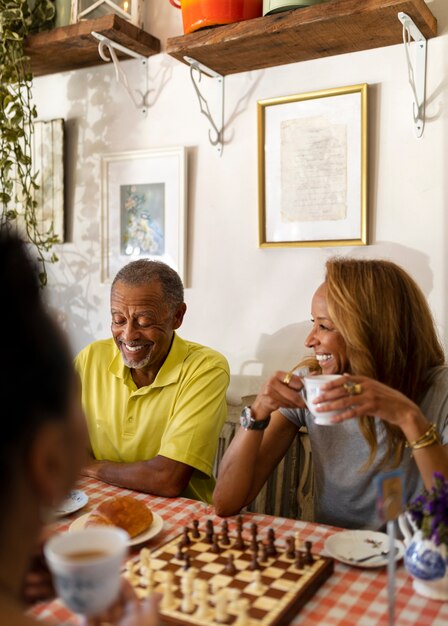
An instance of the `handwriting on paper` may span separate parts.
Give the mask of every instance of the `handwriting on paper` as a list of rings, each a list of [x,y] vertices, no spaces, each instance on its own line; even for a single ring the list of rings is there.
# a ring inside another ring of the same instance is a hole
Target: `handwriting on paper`
[[[345,219],[347,212],[347,125],[331,123],[324,115],[306,118],[286,120],[281,123],[281,221],[286,222],[334,221]]]

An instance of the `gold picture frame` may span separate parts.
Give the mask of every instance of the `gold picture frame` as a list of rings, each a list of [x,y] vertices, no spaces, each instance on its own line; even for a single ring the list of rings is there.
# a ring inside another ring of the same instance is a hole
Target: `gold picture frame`
[[[303,247],[368,245],[367,174],[368,151],[367,140],[367,100],[368,84],[354,85],[258,101],[259,233],[259,247]]]

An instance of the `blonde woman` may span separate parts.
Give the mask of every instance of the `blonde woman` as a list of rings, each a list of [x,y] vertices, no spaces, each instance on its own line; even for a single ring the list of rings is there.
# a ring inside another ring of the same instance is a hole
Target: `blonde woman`
[[[276,372],[266,383],[251,406],[243,409],[242,427],[222,460],[214,496],[215,511],[223,516],[235,513],[254,499],[273,470],[285,454],[301,426],[306,426],[310,436],[315,474],[315,519],[320,522],[348,528],[375,528],[381,525],[376,513],[375,476],[384,470],[400,467],[404,470],[406,500],[412,497],[424,486],[431,487],[433,472],[438,471],[448,477],[448,368],[444,364],[444,354],[424,295],[410,276],[396,264],[388,261],[335,258],[327,261],[325,282],[314,293],[311,309],[313,326],[304,344],[312,351],[322,374],[345,374],[323,387],[322,393],[315,401],[321,411],[343,410],[334,420],[335,426],[320,426],[315,424],[301,397],[302,379],[282,371]]]

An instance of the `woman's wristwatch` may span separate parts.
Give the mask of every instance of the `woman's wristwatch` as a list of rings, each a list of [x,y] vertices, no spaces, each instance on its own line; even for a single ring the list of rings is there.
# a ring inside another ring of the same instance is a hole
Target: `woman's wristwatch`
[[[247,406],[243,408],[240,418],[240,423],[242,427],[246,430],[264,430],[268,425],[270,421],[271,417],[270,415],[266,418],[262,420],[255,420],[252,414],[250,407]]]

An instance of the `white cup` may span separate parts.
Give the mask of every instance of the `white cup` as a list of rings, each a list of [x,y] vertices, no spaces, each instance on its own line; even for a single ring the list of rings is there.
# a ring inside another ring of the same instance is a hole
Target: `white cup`
[[[97,615],[109,607],[118,596],[120,588],[120,574],[124,559],[127,553],[129,536],[124,530],[117,528],[92,528],[63,533],[53,536],[45,545],[44,552],[49,568],[53,576],[55,587],[58,595],[67,607],[74,612],[89,616]]]
[[[334,425],[331,418],[341,413],[344,409],[321,412],[316,411],[319,405],[314,404],[314,400],[321,392],[322,386],[332,381],[341,377],[341,375],[337,374],[335,375],[327,375],[305,376],[303,379],[304,387],[302,390],[302,396],[309,410],[313,415],[315,423],[319,425]]]

